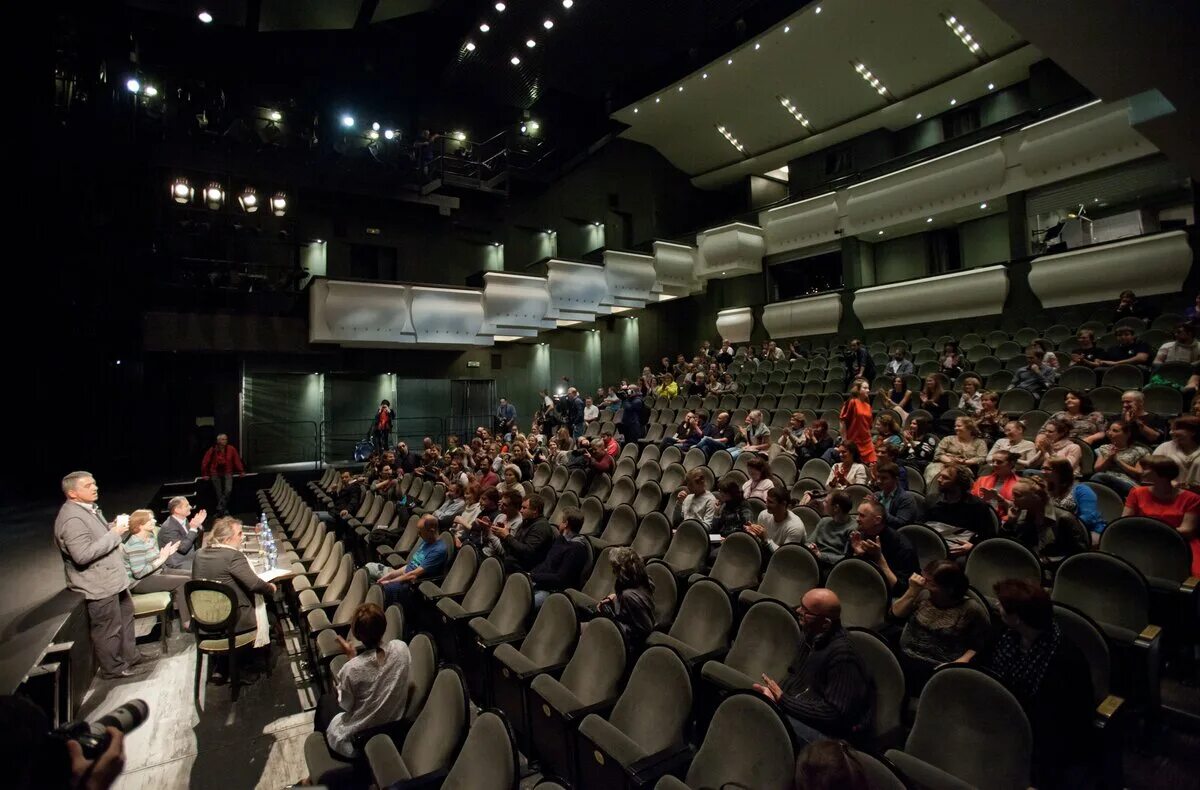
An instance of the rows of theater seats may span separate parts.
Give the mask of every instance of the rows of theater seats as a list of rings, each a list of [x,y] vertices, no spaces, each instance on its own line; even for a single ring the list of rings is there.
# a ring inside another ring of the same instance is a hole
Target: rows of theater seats
[[[641,787],[667,773],[684,776],[687,786],[775,786],[761,777],[789,775],[795,752],[790,733],[771,704],[745,695],[762,673],[783,678],[800,642],[793,610],[805,592],[823,582],[814,558],[803,546],[784,546],[764,565],[759,542],[739,533],[723,542],[710,568],[707,525],[685,520],[672,532],[675,487],[688,467],[702,469],[711,482],[745,473],[722,451],[705,463],[702,454],[625,445],[614,482],[603,476],[585,490],[583,473],[540,465],[525,491],[542,495],[552,520],[566,507],[579,506],[585,514],[584,533],[594,554],[580,589],[552,596],[532,621],[532,589],[525,574],[506,575],[497,558],[481,559],[470,546],[455,552],[451,535],[442,534],[449,556],[445,576],[424,581],[408,624],[398,607],[388,610],[390,631],[408,635],[430,670],[414,673],[414,701],[439,660],[454,667],[459,690],[482,707],[495,706],[522,752],[538,762],[543,772],[575,787]],[[1119,724],[1130,716],[1154,715],[1159,705],[1158,673],[1166,638],[1177,648],[1195,608],[1195,584],[1173,559],[1188,555],[1177,533],[1148,519],[1121,519],[1110,525],[1100,551],[1073,557],[1062,565],[1052,591],[1060,624],[1085,653],[1093,670],[1099,739],[1114,738],[1114,747],[1096,750],[1109,758],[1119,755]],[[925,687],[907,739],[903,715],[909,702],[898,660],[876,632],[883,624],[890,594],[876,566],[853,558],[839,562],[823,581],[843,601],[843,617],[870,668],[876,691],[876,755],[897,748],[875,766],[925,781],[942,771],[976,786],[1027,786],[1029,724],[1012,696],[978,672],[957,669]],[[304,570],[295,595],[310,661],[325,682],[337,668],[333,633],[346,633],[357,603],[381,593],[367,587],[364,570],[351,572],[350,553],[283,478],[262,495],[281,538],[291,538],[292,559]],[[608,552],[628,544],[646,559],[655,587],[656,631],[643,655],[629,666],[619,633],[603,619],[579,629],[614,585]],[[427,741],[407,735],[428,706],[413,703],[403,722],[364,737],[367,758],[351,768],[368,782],[448,768],[464,732],[461,716],[438,732],[442,751],[415,770],[416,753],[438,751]],[[1006,578],[1043,579],[1038,559],[1015,542],[996,537],[977,546],[966,566],[976,596],[993,611],[988,595],[994,582]],[[370,527],[383,522],[388,503],[369,495],[342,533],[362,550]],[[923,563],[949,554],[942,536],[923,524],[904,527]],[[445,495],[436,484],[402,478],[399,487],[425,511]],[[401,566],[417,541],[414,514],[396,544],[376,552],[394,566]],[[318,735],[306,753],[314,779],[335,768]],[[996,715],[1011,723],[989,739],[985,777],[973,733],[994,732]],[[783,455],[772,460],[772,472],[818,483]],[[326,503],[333,471],[309,487],[313,500]],[[818,515],[808,507],[797,510],[810,528]],[[496,765],[507,783],[509,762]]]

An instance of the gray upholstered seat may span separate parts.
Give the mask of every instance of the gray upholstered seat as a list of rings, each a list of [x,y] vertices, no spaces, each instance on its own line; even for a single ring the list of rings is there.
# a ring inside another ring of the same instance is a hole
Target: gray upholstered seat
[[[469,698],[460,672],[454,666],[446,666],[439,671],[422,709],[399,750],[387,735],[375,735],[367,744],[365,750],[375,782],[380,787],[428,775],[448,768],[466,738],[470,719]]]
[[[653,598],[656,628],[667,628],[674,619],[678,603],[678,588],[675,577],[668,566],[661,562],[651,562],[646,565],[647,575],[654,585]]]
[[[733,645],[724,659],[707,661],[701,668],[701,679],[722,692],[752,688],[753,684],[760,682],[763,673],[780,680],[786,676],[787,670],[796,656],[801,640],[801,631],[793,612],[775,601],[764,600],[750,607],[740,625]]]
[[[727,537],[720,546],[713,566],[707,575],[708,579],[718,582],[731,594],[736,594],[745,589],[758,586],[762,564],[761,550],[758,540],[743,532],[735,532]],[[690,580],[694,582],[706,576],[695,574]]]
[[[496,711],[485,711],[479,715],[471,727],[459,755],[440,787],[444,790],[513,790],[520,785],[520,767],[516,744],[508,722],[502,714]]]
[[[977,544],[968,555],[965,571],[973,586],[984,594],[990,601],[994,601],[993,584],[1006,579],[1022,579],[1041,584],[1041,567],[1036,557],[1023,545],[1007,538],[996,537],[985,540]]]
[[[889,593],[886,582],[878,569],[872,564],[858,558],[844,558],[831,569],[825,585],[836,593],[841,603],[842,623],[847,626],[856,626],[875,630],[884,623],[889,602]]]
[[[636,497],[631,504],[635,512],[639,518],[659,509],[663,500],[662,489],[657,481],[649,480],[640,485]]]
[[[658,754],[668,754],[685,746],[684,728],[691,714],[692,694],[687,668],[675,653],[664,647],[650,647],[642,654],[610,716],[588,715],[579,726],[579,772],[574,787],[579,790],[620,787],[627,783],[627,769],[638,761]]]
[[[941,559],[946,559],[949,555],[949,550],[945,540],[939,532],[924,524],[908,524],[899,528],[898,532],[908,539],[917,553],[919,567],[924,568],[929,562]]]
[[[882,637],[871,631],[852,627],[848,632],[848,636],[872,681],[874,697],[873,735],[880,749],[898,744],[902,731],[901,717],[906,697],[906,683],[903,670],[895,656]]]
[[[462,626],[473,618],[487,615],[496,604],[504,584],[504,568],[499,558],[489,557],[484,560],[460,602],[446,596],[436,602],[437,614],[433,631],[441,651],[451,662],[457,657],[457,642]]]
[[[666,645],[690,662],[697,661],[727,647],[733,614],[728,595],[720,585],[709,579],[700,579],[690,586],[684,597],[678,613],[668,632],[653,632],[647,639],[647,645]]]
[[[458,644],[458,657],[475,699],[483,699],[486,689],[487,659],[492,649],[500,644],[519,640],[525,633],[525,625],[532,608],[532,588],[527,574],[517,573],[508,576],[495,606],[486,617],[476,617],[468,621],[463,641]]]
[[[671,542],[672,536],[669,521],[662,512],[655,511],[643,516],[630,546],[643,560],[660,557],[664,555]]]
[[[784,545],[773,553],[761,582],[756,590],[743,590],[738,597],[739,605],[746,608],[761,600],[768,599],[778,601],[793,609],[798,606],[805,593],[819,585],[820,571],[815,557],[806,547],[797,545]]]
[[[686,576],[702,568],[707,558],[710,546],[707,527],[694,520],[689,519],[682,522],[675,531],[670,544],[662,560],[676,575]]]
[[[589,614],[593,614],[599,601],[614,590],[615,577],[611,565],[610,558],[616,547],[606,547],[599,553],[592,570],[581,590],[569,589],[566,594],[572,604],[579,609]]]
[[[626,546],[631,544],[636,533],[639,518],[633,507],[627,504],[622,504],[614,508],[606,525],[599,537],[590,537],[589,540],[598,552],[609,546]]]
[[[997,681],[982,672],[968,667],[950,666],[935,672],[921,695],[914,724],[903,750],[890,750],[885,754],[915,785],[933,789],[974,787],[980,790],[1025,790],[1029,787],[1032,734],[1029,722],[1017,699]]]

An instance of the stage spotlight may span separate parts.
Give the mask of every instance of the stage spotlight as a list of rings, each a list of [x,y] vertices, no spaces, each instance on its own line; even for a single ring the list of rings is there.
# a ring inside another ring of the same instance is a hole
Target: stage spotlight
[[[379,139],[379,132],[373,129],[367,133],[368,139],[375,140]]]
[[[473,42],[469,41],[465,44],[466,51],[472,52],[476,50],[476,46]]]
[[[377,122],[373,122],[372,125],[372,130],[375,131],[379,131],[381,127],[379,123]]]
[[[562,0],[562,6],[566,9],[570,9],[573,5],[573,0]]]
[[[387,140],[393,140],[395,136],[395,132],[390,129],[385,131],[384,135]]]
[[[211,182],[204,190],[203,194],[205,205],[212,210],[218,210],[223,206],[225,198],[225,194],[220,184],[216,182]]]
[[[554,22],[550,19],[546,19],[543,23],[544,29],[549,30],[554,27]]]
[[[479,30],[484,33],[488,33],[490,30],[490,25],[485,22],[480,24]]]
[[[210,24],[213,20],[213,16],[207,10],[202,10],[198,13],[197,17],[199,21],[205,24]]]
[[[520,131],[522,134],[526,134],[528,130],[526,124],[521,124],[520,127]]]
[[[275,122],[279,122],[282,118],[282,114],[277,110],[273,110],[268,113],[268,117],[270,121]]]
[[[536,121],[530,121],[528,125],[531,130],[537,132],[540,128],[540,124]]]
[[[148,97],[154,97],[158,95],[158,90],[152,85],[146,85],[143,90],[143,94]]]
[[[238,197],[239,204],[241,208],[245,213],[250,214],[256,213],[260,205],[258,199],[255,188],[247,186]]]
[[[511,57],[510,62],[513,66],[518,66],[522,62],[518,56],[515,55]]]
[[[194,191],[187,178],[179,177],[172,182],[170,189],[170,193],[174,202],[181,204],[185,204],[190,203],[194,195]]]
[[[526,47],[531,49],[536,47],[537,43],[534,39],[530,38],[525,43]]]
[[[499,13],[503,13],[506,9],[506,4],[503,2],[497,2],[494,6],[495,10]]]
[[[348,128],[352,128],[355,124],[355,120],[353,116],[349,115],[343,115],[341,118],[341,122],[344,127]]]
[[[284,192],[277,192],[270,200],[270,204],[273,215],[281,217],[286,214],[288,207],[288,200]]]
[[[128,91],[132,93],[138,93],[141,89],[141,85],[139,81],[135,78],[129,78],[125,84]]]

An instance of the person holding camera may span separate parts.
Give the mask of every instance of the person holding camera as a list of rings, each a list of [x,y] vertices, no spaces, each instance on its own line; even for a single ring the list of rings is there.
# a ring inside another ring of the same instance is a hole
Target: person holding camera
[[[107,523],[97,503],[99,489],[94,477],[86,471],[74,471],[65,476],[61,485],[66,500],[60,509],[54,524],[55,539],[63,558],[67,588],[85,597],[89,617],[91,642],[103,679],[117,679],[131,677],[144,671],[135,667],[144,660],[135,644],[134,609],[121,544],[128,530],[128,516],[118,516],[115,522]]]

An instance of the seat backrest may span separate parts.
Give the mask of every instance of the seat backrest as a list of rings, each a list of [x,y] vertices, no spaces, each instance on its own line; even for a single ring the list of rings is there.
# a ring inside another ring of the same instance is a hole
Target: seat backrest
[[[539,610],[530,631],[521,644],[520,652],[537,667],[542,668],[566,662],[577,640],[579,629],[575,608],[568,597],[561,593],[554,593],[547,598]]]
[[[873,790],[907,790],[907,786],[890,763],[865,752],[851,749],[851,754],[859,763],[867,780],[867,786]]]
[[[603,523],[604,509],[602,500],[596,497],[589,496],[582,501],[581,508],[583,515],[583,524],[579,534],[585,536],[599,534],[600,528]]]
[[[368,573],[364,567],[354,572],[349,586],[340,603],[335,610],[331,620],[335,623],[343,623],[350,622],[355,611],[365,600],[368,584]]]
[[[515,633],[520,630],[532,607],[532,590],[528,576],[521,573],[515,573],[508,576],[496,605],[486,618],[498,632],[505,635]]]
[[[1149,591],[1144,577],[1128,562],[1116,556],[1097,551],[1073,555],[1063,562],[1059,569],[1051,594],[1053,600],[1073,606],[1099,623],[1114,626],[1131,632],[1131,638],[1142,631],[1149,622]]]
[[[712,471],[715,477],[719,478],[728,472],[733,466],[734,460],[731,454],[725,450],[716,450],[708,460],[708,466]]]
[[[669,632],[670,636],[682,642],[700,653],[707,653],[727,646],[733,615],[729,598],[724,589],[711,580],[705,579],[697,582],[688,589]]]
[[[936,767],[981,790],[1023,790],[1028,787],[1032,744],[1031,727],[1018,701],[1000,683],[984,673],[968,667],[952,665],[935,672],[921,694],[914,724],[907,741],[904,752]]]
[[[1107,642],[1099,626],[1087,615],[1067,605],[1055,602],[1053,606],[1055,620],[1064,636],[1078,648],[1088,662],[1091,677],[1094,700],[1098,703],[1108,695],[1111,677],[1111,657]]]
[[[797,545],[786,545],[781,547],[772,555],[761,583],[758,588],[758,592],[773,599],[777,600],[794,609],[800,602],[804,594],[819,585],[820,571],[816,558],[806,547]]]
[[[353,557],[349,554],[343,554],[337,566],[337,571],[322,595],[321,599],[324,604],[341,599],[349,586],[353,572]]]
[[[457,551],[453,562],[439,586],[443,593],[458,594],[466,591],[474,578],[478,567],[478,555],[474,547],[469,545],[465,545]]]
[[[663,512],[653,511],[642,518],[630,547],[643,559],[661,557],[665,552],[670,544],[672,536],[669,522]]]
[[[635,513],[641,517],[660,508],[663,498],[662,489],[657,481],[649,480],[639,486],[637,495],[632,504]]]
[[[410,661],[408,680],[408,687],[404,720],[411,722],[417,719],[432,687],[437,670],[436,648],[428,634],[420,633],[413,637],[409,643]]]
[[[667,628],[674,619],[678,603],[678,591],[675,576],[671,571],[670,567],[661,562],[651,562],[646,565],[647,574],[654,586],[652,596],[654,608],[655,626],[659,628]]]
[[[664,468],[669,465],[675,463],[680,463],[683,457],[683,453],[678,446],[672,445],[663,449],[658,460],[660,466]]]
[[[446,488],[439,483],[434,485],[434,487],[427,500],[424,500],[424,507],[429,510],[436,510],[443,504],[446,494]]]
[[[544,462],[539,464],[535,469],[532,478],[532,482],[536,490],[548,484],[553,472],[550,464]]]
[[[693,699],[689,675],[683,661],[668,647],[656,646],[647,649],[639,659],[608,721],[639,748],[643,756],[658,753],[683,742],[683,726],[690,718]]]
[[[501,711],[494,709],[480,713],[471,727],[463,746],[450,771],[440,786],[444,790],[507,790],[518,787],[520,782],[520,765],[514,735],[507,719]]]
[[[612,554],[619,546],[608,546],[601,551],[595,561],[591,572],[583,586],[581,592],[597,601],[614,591],[615,577],[610,560]]]
[[[729,589],[757,586],[762,565],[761,549],[758,541],[745,532],[737,532],[731,534],[725,539],[717,553],[716,560],[709,574],[709,578],[717,581]]]
[[[657,481],[661,478],[662,470],[660,464],[654,460],[648,460],[643,462],[639,465],[635,479],[635,484],[639,486],[648,480],[653,480]]]
[[[987,539],[975,545],[967,559],[965,570],[971,584],[981,591],[989,600],[994,600],[993,584],[1008,579],[1022,579],[1041,584],[1041,567],[1036,557],[1023,545],[1007,538],[996,537]]]
[[[709,550],[708,527],[695,520],[690,519],[682,522],[676,529],[663,560],[676,572],[693,571],[698,570],[706,560]]]
[[[673,491],[682,485],[687,472],[681,463],[671,463],[663,467],[662,474],[658,481],[660,488],[664,491]]]
[[[638,492],[637,488],[632,477],[625,476],[620,477],[615,480],[611,491],[605,503],[606,509],[613,509],[622,504],[628,504],[633,502]]]
[[[588,623],[560,679],[561,683],[574,694],[585,707],[613,698],[616,694],[626,666],[626,648],[620,631],[612,621],[606,618],[596,618]]]
[[[875,737],[889,743],[901,729],[901,718],[906,698],[906,685],[904,672],[895,655],[880,635],[864,629],[852,628],[847,630],[848,637],[863,663],[872,682],[874,693],[874,710],[873,725]]]
[[[732,646],[722,663],[743,673],[757,682],[762,673],[774,678],[786,677],[787,670],[796,656],[802,635],[793,611],[775,601],[763,600],[751,606],[740,624]]]
[[[949,555],[948,547],[944,538],[935,530],[924,524],[909,524],[899,528],[898,532],[909,540],[918,554],[918,566],[924,568],[929,562],[940,559],[946,559]]]
[[[404,553],[409,551],[414,547],[419,536],[419,523],[420,517],[416,515],[410,516],[403,532],[395,545],[396,551]]]
[[[693,447],[685,454],[682,463],[683,468],[687,471],[705,464],[706,459],[703,451],[698,448]]]
[[[488,557],[480,564],[477,572],[461,603],[464,610],[468,612],[479,612],[486,611],[495,605],[504,583],[504,572],[502,562],[497,557]]]
[[[414,778],[448,768],[465,739],[470,720],[469,699],[464,679],[456,665],[445,665],[438,673],[421,711],[405,739],[401,753],[402,761]]]
[[[570,471],[564,466],[556,466],[552,473],[548,485],[558,492],[562,492],[565,488],[570,476]]]
[[[588,475],[585,470],[577,468],[572,471],[565,486],[564,493],[569,492],[577,495],[582,493],[587,483]]]
[[[844,558],[831,569],[825,585],[837,594],[842,606],[842,622],[846,627],[855,626],[876,630],[884,623],[889,599],[889,592],[883,576],[873,564],[857,558]]]
[[[828,478],[831,470],[830,465],[822,459],[815,458],[807,461],[799,471],[799,478],[809,478],[817,480],[823,485]]]
[[[604,530],[601,534],[602,539],[607,543],[613,545],[629,545],[632,541],[636,532],[638,521],[638,517],[633,507],[627,504],[623,504],[614,509]]]
[[[695,788],[754,788],[758,790],[791,790],[795,773],[796,746],[790,728],[779,712],[758,694],[735,693],[722,702],[714,714],[703,742],[687,772],[687,786]]]
[[[1126,560],[1149,579],[1160,579],[1175,584],[1181,584],[1190,576],[1192,553],[1186,541],[1181,534],[1168,525],[1155,519],[1140,517],[1124,517],[1111,522],[1101,535],[1100,549]]]

